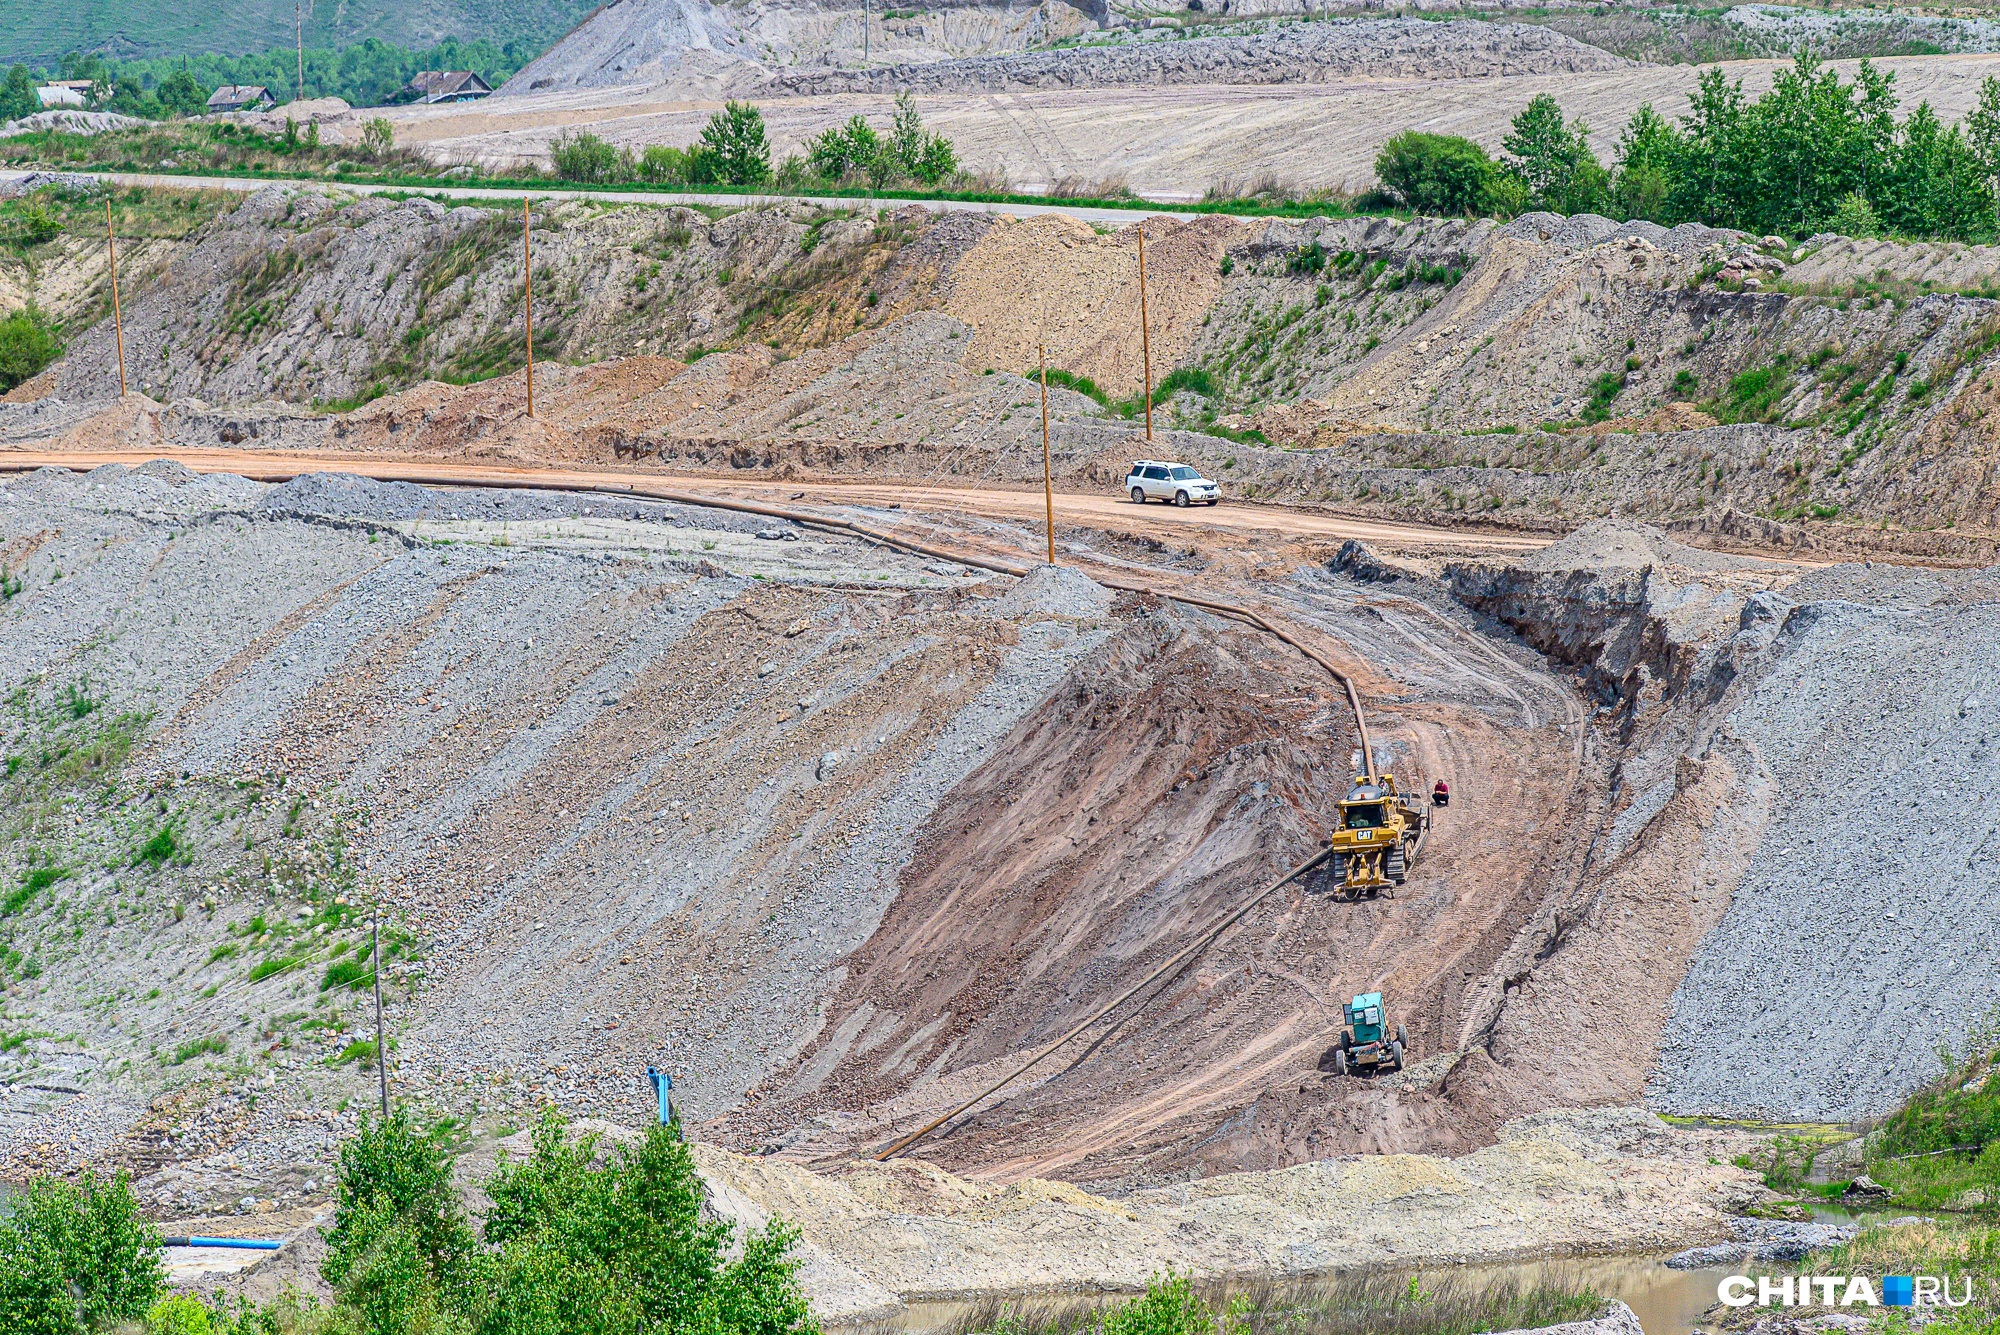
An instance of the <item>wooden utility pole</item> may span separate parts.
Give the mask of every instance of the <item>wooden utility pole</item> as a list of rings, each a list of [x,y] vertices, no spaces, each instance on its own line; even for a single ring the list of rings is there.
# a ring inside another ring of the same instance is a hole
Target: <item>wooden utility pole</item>
[[[1051,565],[1056,564],[1054,537],[1053,511],[1045,345],[1037,345],[1040,370],[1042,437],[1044,461],[1045,501],[1048,537],[1048,560]]]
[[[1138,257],[1141,315],[1142,348],[1144,363],[1145,411],[1145,430],[1146,438],[1149,443],[1153,440],[1152,415],[1152,384],[1150,370],[1150,352],[1146,289],[1143,223],[1136,224],[1138,239]]]
[[[106,198],[107,242],[111,292],[114,308],[114,328],[116,341],[121,399],[127,393],[122,337],[122,315],[116,273],[115,239],[110,199]]]
[[[529,202],[524,197],[523,204],[524,280],[524,304],[527,363],[526,375],[527,393],[527,416],[534,418],[533,377],[532,307],[532,254],[531,250]]]
[[[303,53],[302,30],[302,0],[295,0],[295,33],[297,56],[296,96],[297,100],[303,101]]]
[[[870,14],[868,0],[862,0],[864,39],[864,70],[870,66]]]

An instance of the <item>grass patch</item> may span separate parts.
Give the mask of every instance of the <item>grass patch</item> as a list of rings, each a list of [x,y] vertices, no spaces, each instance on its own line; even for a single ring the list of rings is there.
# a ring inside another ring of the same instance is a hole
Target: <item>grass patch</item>
[[[323,992],[339,987],[345,987],[351,990],[358,990],[371,984],[373,980],[373,971],[358,959],[343,959],[330,966],[326,971],[319,989]]]
[[[1612,405],[1626,386],[1626,375],[1613,372],[1607,372],[1597,377],[1592,385],[1590,397],[1582,411],[1581,418],[1584,422],[1598,422],[1606,420],[1611,414]]]
[[[51,886],[72,875],[71,869],[50,865],[31,868],[25,873],[21,884],[0,901],[0,917],[7,917],[19,913],[36,897]]]
[[[264,960],[252,967],[248,974],[248,982],[256,983],[285,972],[303,962],[295,957],[281,956]]]
[[[162,866],[183,850],[172,824],[163,824],[135,850],[131,865],[147,864],[155,868]]]
[[[177,1066],[204,1055],[221,1055],[227,1051],[228,1042],[225,1036],[218,1034],[212,1034],[182,1044],[164,1061],[164,1065]]]
[[[1768,422],[1775,418],[1778,407],[1790,388],[1790,377],[1786,363],[1788,359],[1782,353],[1773,363],[1743,372],[1732,379],[1725,393],[1708,405],[1710,413],[1723,423]]]
[[[1990,1216],[2000,1214],[2000,1077],[2000,1011],[1974,1026],[1962,1050],[1943,1049],[1944,1074],[1911,1095],[1869,1138],[1868,1174],[1895,1193],[1897,1204],[1923,1210],[1977,1210]]]
[[[377,1048],[374,1040],[357,1040],[351,1042],[332,1058],[329,1064],[337,1066],[351,1062],[357,1063],[365,1067],[372,1066],[375,1060]]]

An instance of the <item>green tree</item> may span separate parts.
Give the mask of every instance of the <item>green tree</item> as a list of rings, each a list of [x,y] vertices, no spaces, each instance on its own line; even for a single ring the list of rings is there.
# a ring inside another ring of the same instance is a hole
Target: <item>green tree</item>
[[[923,155],[928,137],[912,94],[906,90],[895,94],[892,127],[885,146],[900,175],[913,178]]]
[[[1893,75],[1883,74],[1863,59],[1852,84],[1841,85],[1837,72],[1803,54],[1775,80],[1772,90],[1748,109],[1738,131],[1744,142],[1731,156],[1748,169],[1736,178],[1732,224],[1750,230],[1800,236],[1810,234],[1832,217],[1842,198],[1851,192],[1864,194],[1881,209],[1882,201],[1871,188],[1876,176],[1889,167],[1896,134]]]
[[[31,305],[0,317],[0,394],[5,392],[42,371],[62,354],[64,346],[59,329],[35,307]]]
[[[1735,215],[1737,198],[1734,187],[1748,167],[1740,158],[1744,150],[1742,80],[1730,83],[1719,68],[1710,68],[1699,75],[1697,89],[1690,99],[1690,109],[1681,126],[1679,164],[1669,191],[1667,211],[1670,220],[1715,222]]]
[[[1609,179],[1587,144],[1588,126],[1582,119],[1566,125],[1559,104],[1549,94],[1537,94],[1512,122],[1511,132],[1503,141],[1503,148],[1511,157],[1506,167],[1528,187],[1530,204],[1566,214],[1588,211],[1602,204]]]
[[[698,181],[744,186],[763,184],[770,177],[770,157],[763,118],[755,106],[746,102],[728,101],[723,110],[715,113],[705,126],[691,156],[691,176]]]
[[[677,1127],[655,1127],[643,1143],[599,1163],[593,1137],[567,1144],[565,1124],[551,1112],[534,1131],[532,1157],[518,1164],[503,1164],[485,1186],[493,1204],[485,1228],[486,1243],[498,1249],[484,1331],[507,1335],[603,1332],[608,1335],[695,1331],[724,1335],[818,1335],[788,1256],[797,1234],[778,1220],[744,1238],[740,1257],[728,1262],[732,1225],[702,1218],[703,1187]]]
[[[1982,80],[1975,107],[1964,122],[1967,139],[1996,191],[2000,191],[2000,79],[1990,75]]]
[[[0,1225],[0,1329],[12,1335],[73,1335],[142,1317],[163,1291],[165,1276],[157,1234],[139,1212],[125,1175],[110,1179],[87,1175],[75,1182],[49,1178],[33,1179],[16,1203],[12,1217]]]
[[[1389,139],[1378,154],[1374,167],[1382,187],[1415,212],[1438,215],[1470,215],[1491,210],[1498,168],[1485,150],[1469,139],[1407,130]]]
[[[1927,236],[1948,236],[1971,242],[1988,242],[1994,237],[1994,202],[1988,174],[1979,154],[1959,126],[1943,127],[1927,102],[1919,105],[1903,124],[1873,193],[1884,224],[1890,232]]]
[[[477,1243],[451,1182],[449,1162],[413,1124],[406,1110],[397,1109],[384,1121],[365,1120],[357,1135],[342,1147],[335,1197],[335,1218],[321,1275],[365,1320],[371,1335],[410,1335],[433,1327],[443,1315],[469,1312],[477,1282]]]
[[[17,62],[9,69],[4,84],[0,86],[0,123],[18,119],[33,114],[40,109],[34,77],[25,65]]]
[[[1612,191],[1614,208],[1624,217],[1667,222],[1669,198],[1686,146],[1677,130],[1649,104],[1642,104],[1622,132],[1619,142]]]
[[[168,113],[183,116],[201,115],[206,109],[207,99],[212,91],[202,86],[184,64],[161,80],[154,94],[161,108]]]

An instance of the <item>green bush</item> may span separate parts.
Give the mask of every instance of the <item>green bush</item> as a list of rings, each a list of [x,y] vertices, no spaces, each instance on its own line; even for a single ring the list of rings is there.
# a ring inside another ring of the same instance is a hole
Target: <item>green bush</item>
[[[629,150],[621,150],[591,132],[565,130],[551,142],[549,151],[554,172],[561,179],[584,184],[610,184],[630,180],[637,171]]]
[[[173,1293],[159,1300],[147,1313],[145,1319],[145,1335],[215,1335],[215,1327],[209,1307],[199,1299],[189,1294]]]
[[[1149,1282],[1144,1295],[1117,1306],[1105,1313],[1100,1335],[1213,1335],[1217,1328],[1216,1314],[1193,1290],[1191,1276],[1169,1272],[1164,1277],[1156,1276]]]
[[[651,183],[685,183],[689,177],[689,155],[683,150],[668,145],[647,145],[640,154],[637,163],[637,170],[640,177]]]
[[[1404,205],[1419,213],[1446,215],[1471,215],[1495,210],[1498,168],[1484,149],[1469,139],[1407,130],[1389,139],[1377,156],[1375,169],[1383,187]]]
[[[732,1225],[702,1218],[703,1188],[678,1129],[657,1127],[640,1146],[603,1156],[590,1136],[568,1144],[565,1123],[551,1111],[535,1130],[530,1158],[501,1164],[483,1186],[491,1202],[480,1242],[462,1213],[442,1151],[399,1109],[384,1123],[368,1123],[343,1149],[324,1276],[364,1335],[412,1335],[471,1330],[497,1335],[818,1335],[788,1255],[797,1235],[779,1220],[743,1239],[739,1257],[731,1262]]]
[[[109,1180],[89,1173],[74,1182],[48,1178],[33,1179],[16,1202],[12,1217],[0,1224],[0,1329],[11,1335],[72,1335],[143,1317],[164,1289],[165,1274],[157,1234],[140,1213],[123,1173]]]
[[[0,394],[39,373],[62,354],[64,348],[59,329],[34,306],[30,305],[0,317]]]
[[[880,150],[880,138],[860,114],[851,117],[844,125],[833,127],[808,140],[806,146],[806,161],[815,175],[829,182],[840,182],[851,173],[865,171],[875,160]]]

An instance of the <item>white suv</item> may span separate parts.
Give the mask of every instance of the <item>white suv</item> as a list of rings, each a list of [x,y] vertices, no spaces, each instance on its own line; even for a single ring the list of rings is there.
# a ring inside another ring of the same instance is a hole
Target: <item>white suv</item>
[[[1133,502],[1143,504],[1147,499],[1155,498],[1184,507],[1200,501],[1213,506],[1219,501],[1219,486],[1188,465],[1161,461],[1140,460],[1133,462],[1125,484]]]

